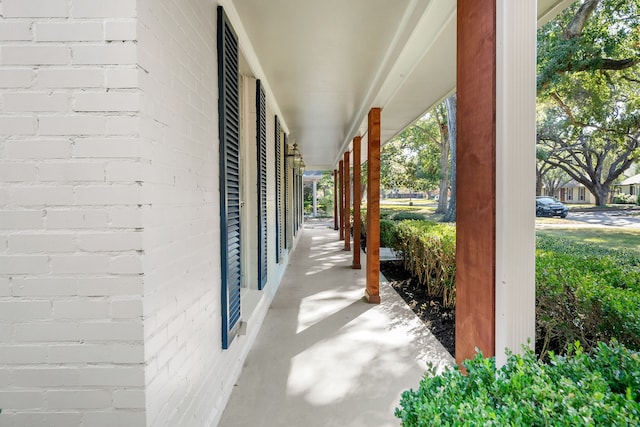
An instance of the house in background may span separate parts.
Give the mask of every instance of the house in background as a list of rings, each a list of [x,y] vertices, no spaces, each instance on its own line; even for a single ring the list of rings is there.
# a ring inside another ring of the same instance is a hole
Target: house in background
[[[534,336],[534,212],[529,208],[536,176],[525,173],[535,161],[535,66],[536,28],[572,2],[567,0],[511,1],[507,0],[333,0],[325,1],[245,0],[1,0],[0,5],[0,385],[0,426],[211,426],[218,421],[299,238],[302,222],[302,177],[294,142],[309,169],[332,170],[338,165],[362,138],[362,159],[369,157],[369,189],[376,186],[379,147],[455,90],[458,95],[458,261],[457,354],[460,360],[474,355],[476,347],[504,362],[506,347],[517,351]],[[366,267],[369,278],[378,281],[374,250]],[[370,213],[377,207],[377,190],[368,198]]]
[[[626,179],[615,185],[615,192],[625,194],[631,196],[636,195],[636,196],[640,194],[640,174],[637,174]]]
[[[595,204],[595,196],[582,184],[572,179],[572,180],[565,184],[556,191],[554,197],[564,203],[569,204]]]

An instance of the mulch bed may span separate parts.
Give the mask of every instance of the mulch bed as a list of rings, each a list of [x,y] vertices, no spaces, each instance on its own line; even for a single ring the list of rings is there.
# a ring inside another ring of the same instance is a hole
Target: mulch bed
[[[441,299],[434,299],[427,296],[424,288],[419,285],[417,281],[411,277],[411,274],[404,269],[401,261],[386,261],[380,263],[380,270],[391,285],[448,351],[451,355],[455,357],[455,309],[447,309],[443,307]]]

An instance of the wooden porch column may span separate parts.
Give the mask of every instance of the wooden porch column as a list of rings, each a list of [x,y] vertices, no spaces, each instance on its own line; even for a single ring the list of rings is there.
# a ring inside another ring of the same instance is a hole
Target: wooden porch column
[[[456,319],[456,359],[458,363],[473,357],[477,346],[487,358],[495,354],[495,139],[495,68],[496,30],[495,26],[496,0],[458,0],[457,27],[457,184]]]
[[[360,214],[361,200],[361,136],[356,136],[353,141],[353,178],[354,182],[353,187],[353,208],[354,212],[353,235],[353,256],[352,269],[361,269],[361,262],[360,258],[361,244],[360,240],[361,234],[361,218]]]
[[[379,284],[380,264],[380,139],[381,135],[380,108],[372,108],[368,115],[368,174],[367,178],[368,182],[367,219],[367,234],[366,279],[366,285],[365,296],[369,303],[380,303]]]
[[[344,240],[344,195],[343,191],[344,185],[343,186],[344,176],[344,164],[343,160],[339,160],[338,177],[339,209],[339,240]]]
[[[344,154],[344,176],[343,180],[344,186],[344,207],[345,205],[344,214],[344,243],[345,241],[344,250],[346,251],[350,251],[351,233],[350,193],[351,192],[350,185],[350,154],[347,150]]]
[[[334,190],[333,194],[334,200],[334,230],[339,230],[338,205],[338,172],[335,168],[333,171]]]
[[[476,346],[486,356],[495,356],[498,366],[506,362],[505,347],[517,353],[528,339],[535,343],[535,215],[532,208],[535,192],[535,140],[536,2],[514,2],[510,0],[457,0],[457,195],[456,358],[458,363],[474,356]]]

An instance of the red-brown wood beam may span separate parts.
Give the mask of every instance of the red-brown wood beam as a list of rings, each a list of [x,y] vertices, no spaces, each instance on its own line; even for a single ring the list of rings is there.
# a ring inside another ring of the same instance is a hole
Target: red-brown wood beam
[[[458,0],[457,10],[457,207],[456,338],[456,359],[459,363],[474,356],[476,346],[486,357],[495,355],[495,276],[496,254],[495,250],[496,148],[496,0]]]
[[[368,302],[373,303],[380,303],[379,285],[380,265],[380,141],[381,133],[380,108],[372,108],[368,115],[368,185],[367,190],[368,194],[367,205],[367,234],[366,279],[366,285],[365,296]]]
[[[353,231],[353,256],[352,269],[361,269],[361,260],[360,258],[361,244],[360,240],[361,236],[361,219],[360,215],[361,199],[361,137],[359,135],[353,139],[353,209]]]
[[[350,191],[350,154],[348,150],[344,154],[344,179],[343,177],[344,189],[343,191],[345,200],[344,203],[345,208],[344,213],[344,244],[344,251],[350,251],[351,249],[350,245],[351,239],[351,232]]]
[[[335,168],[333,171],[334,189],[333,197],[334,199],[334,230],[338,230],[339,229],[338,206],[338,172]]]
[[[338,179],[339,183],[338,182],[339,202],[339,240],[344,240],[344,195],[343,190],[344,186],[343,182],[344,180],[344,164],[343,159],[339,161],[338,175]]]

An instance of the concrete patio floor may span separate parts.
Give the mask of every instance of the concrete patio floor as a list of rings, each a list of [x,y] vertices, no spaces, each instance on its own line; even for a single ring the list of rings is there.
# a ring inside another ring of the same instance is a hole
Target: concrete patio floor
[[[383,427],[401,425],[393,415],[402,391],[417,387],[429,361],[440,369],[455,363],[453,359],[397,294],[381,277],[381,305],[370,305],[363,300],[365,284],[365,254],[362,260],[363,270],[351,270],[351,252],[343,251],[344,243],[338,240],[338,232],[332,229],[332,223],[309,221],[293,254],[280,287],[246,362],[219,424],[220,427],[253,427],[298,426]]]

